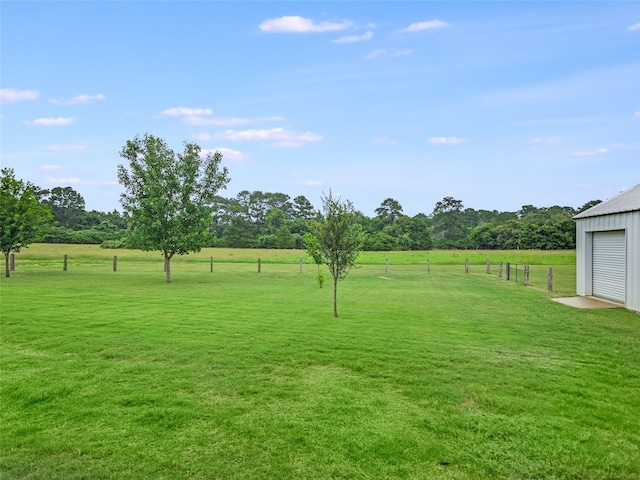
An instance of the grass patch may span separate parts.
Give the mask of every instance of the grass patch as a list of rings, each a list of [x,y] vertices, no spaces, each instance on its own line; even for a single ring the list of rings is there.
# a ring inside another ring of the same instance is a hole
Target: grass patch
[[[117,274],[110,270],[113,251],[89,251],[65,273],[60,263],[42,263],[36,248],[21,253],[14,277],[1,280],[1,351],[0,470],[2,478],[57,479],[92,478],[427,478],[444,479],[515,478],[628,479],[640,477],[640,432],[636,415],[640,408],[640,316],[625,310],[579,310],[549,301],[549,293],[484,274],[484,260],[464,276],[464,264],[436,264],[429,275],[423,263],[393,264],[384,272],[385,253],[354,270],[339,286],[340,319],[332,319],[332,289],[316,287],[314,266],[298,271],[299,252],[282,252],[284,261],[268,263],[259,275],[252,262],[220,262],[212,275],[208,270],[208,256],[176,259],[172,284],[164,284],[161,258],[126,258]],[[552,262],[545,257],[541,269]]]

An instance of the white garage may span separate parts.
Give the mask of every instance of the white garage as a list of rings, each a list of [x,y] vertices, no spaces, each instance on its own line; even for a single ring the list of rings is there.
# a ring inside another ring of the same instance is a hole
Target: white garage
[[[597,297],[619,303],[632,310],[640,311],[640,183],[632,188],[575,216],[576,224],[577,295]]]

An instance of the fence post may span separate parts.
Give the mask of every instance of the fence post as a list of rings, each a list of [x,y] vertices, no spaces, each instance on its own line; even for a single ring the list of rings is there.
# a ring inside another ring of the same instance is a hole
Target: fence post
[[[69,255],[65,254],[63,260],[63,271],[67,271],[68,260],[68,256]]]
[[[490,259],[487,259],[486,264],[486,273],[489,274],[490,274]]]
[[[11,253],[10,256],[10,271],[15,271],[15,253]]]
[[[214,267],[214,263],[213,256],[210,256],[210,273],[213,273]]]
[[[304,259],[300,258],[299,267],[299,273],[302,274],[303,272],[303,260]]]
[[[116,272],[117,272],[117,256],[114,256],[113,259],[113,271]]]
[[[427,273],[431,274],[430,273],[430,260],[427,260]]]
[[[261,260],[262,259],[258,258],[258,273],[262,272],[261,271]]]
[[[547,277],[548,287],[548,291],[551,292],[553,291],[553,271],[551,267],[549,267]]]
[[[506,265],[506,280],[510,280],[510,262],[507,262]]]
[[[469,263],[468,259],[465,259],[465,274],[469,274],[470,272],[469,267]]]
[[[524,285],[527,286],[529,285],[529,265],[525,265],[524,276]]]
[[[502,278],[503,274],[503,261],[499,262],[499,273],[498,277],[501,278]]]
[[[388,274],[388,268],[389,262],[387,257],[385,264],[385,274]]]

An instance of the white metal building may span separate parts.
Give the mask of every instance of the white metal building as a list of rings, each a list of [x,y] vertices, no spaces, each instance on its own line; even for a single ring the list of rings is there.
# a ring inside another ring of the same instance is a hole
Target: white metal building
[[[575,216],[576,223],[577,287],[577,294],[583,296],[593,296],[620,303],[629,309],[640,312],[640,184],[639,184]]]

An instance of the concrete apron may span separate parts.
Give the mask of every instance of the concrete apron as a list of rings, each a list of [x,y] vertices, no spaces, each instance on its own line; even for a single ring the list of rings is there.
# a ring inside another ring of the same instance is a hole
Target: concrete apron
[[[584,309],[601,309],[624,308],[623,304],[591,296],[575,296],[577,297],[559,298],[553,298],[552,300],[572,307]]]

